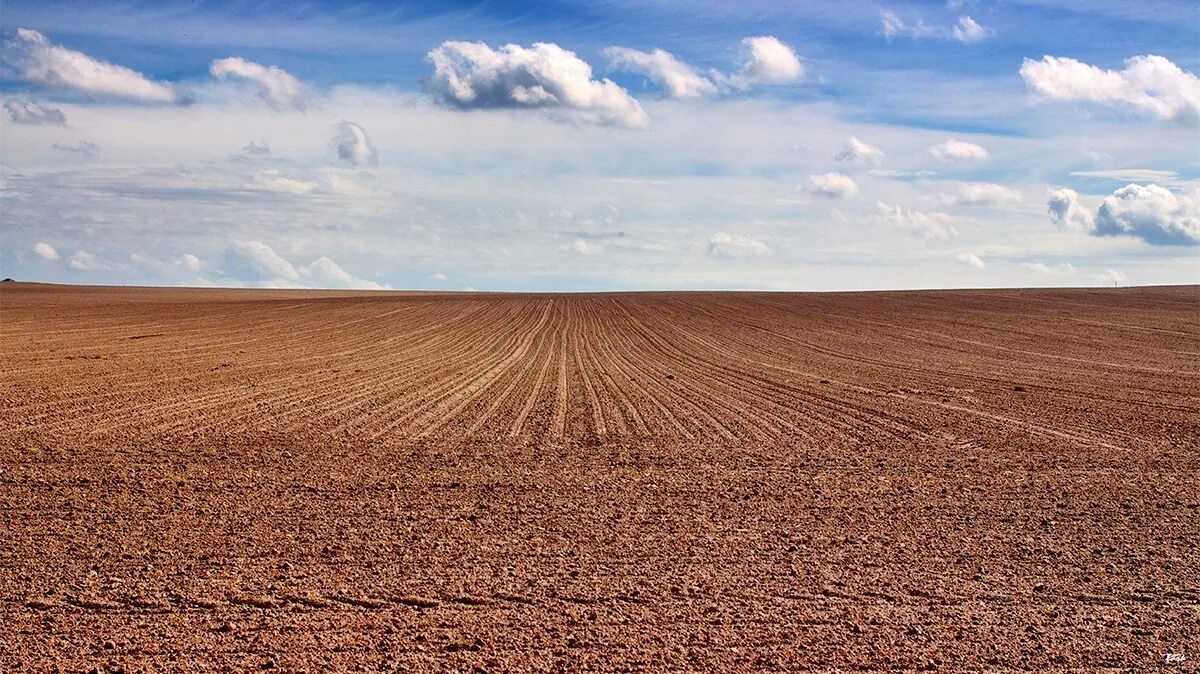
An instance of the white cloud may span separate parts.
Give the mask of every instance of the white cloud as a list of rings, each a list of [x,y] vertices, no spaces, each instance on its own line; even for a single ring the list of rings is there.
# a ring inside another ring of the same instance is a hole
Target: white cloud
[[[837,172],[809,176],[807,184],[804,189],[811,194],[824,197],[838,199],[847,199],[855,197],[858,192],[858,186],[851,177]]]
[[[1041,263],[1020,263],[1021,267],[1043,276],[1072,276],[1078,278],[1079,270],[1075,270],[1075,265],[1068,263],[1049,264]],[[1097,273],[1090,273],[1087,277],[1108,285],[1122,285],[1128,283],[1129,279],[1124,272],[1113,269],[1107,269]]]
[[[1127,235],[1137,237],[1152,245],[1200,245],[1200,192],[1182,196],[1156,184],[1145,185],[1131,184],[1117,190],[1102,201],[1095,219],[1095,234],[1103,236]]]
[[[276,170],[263,170],[251,176],[251,185],[255,188],[298,195],[310,194],[319,190],[322,186],[316,181],[296,178]]]
[[[1052,191],[1047,205],[1052,221],[1062,229],[1079,232],[1090,232],[1094,226],[1094,219],[1092,215],[1078,200],[1078,195],[1075,191],[1067,188]]]
[[[5,136],[0,231],[27,231],[23,255],[13,248],[8,276],[71,280],[66,260],[78,246],[115,267],[103,280],[114,283],[234,282],[222,273],[225,248],[230,240],[266,241],[298,269],[324,254],[353,274],[398,287],[565,288],[672,288],[708,286],[842,289],[905,286],[919,264],[925,286],[963,286],[963,278],[986,277],[990,285],[1019,285],[1041,281],[1015,262],[1070,260],[1080,268],[1079,283],[1108,267],[1125,270],[1140,283],[1187,282],[1197,247],[1154,250],[1129,236],[1098,239],[1058,234],[1045,213],[1047,195],[1030,182],[1078,169],[1136,166],[1187,171],[1194,154],[1179,131],[1157,123],[1140,128],[1074,123],[1053,133],[996,137],[856,122],[829,106],[757,96],[733,96],[717,105],[663,100],[646,107],[656,122],[649,131],[634,133],[556,123],[539,113],[449,113],[422,94],[338,86],[309,114],[276,114],[247,92],[245,105],[62,105],[72,128],[20,127]],[[875,224],[876,201],[964,218],[945,221],[960,230],[961,240],[933,241]],[[1025,192],[1025,206],[1001,209],[946,207],[935,198],[961,180],[997,182]],[[884,167],[937,169],[946,175],[927,180],[914,173],[904,180],[876,179],[863,169],[832,160],[850,134],[887,150]],[[338,159],[330,140],[342,118],[361,124],[381,154],[403,147],[403,162],[384,154],[380,169],[356,169]],[[934,160],[925,149],[950,137],[986,144],[995,163],[978,175]],[[788,191],[810,175],[831,171],[850,174],[861,189],[855,201],[826,201]],[[769,245],[772,255],[733,262],[707,257],[708,236],[720,231],[751,236]],[[1125,184],[1070,178],[1052,187],[1074,187],[1093,216],[1104,197]],[[100,142],[105,161],[74,161],[49,149],[53,140]],[[277,159],[267,162],[228,161],[250,139],[267,142]],[[586,259],[562,248],[578,237],[601,242],[606,254]],[[162,260],[168,268],[154,276],[127,262],[131,250]],[[1097,168],[1080,156],[1081,148],[1102,149],[1120,161]],[[60,262],[44,262],[29,249],[39,239],[60,248]],[[334,190],[326,175],[353,181],[371,193],[363,197]],[[953,260],[962,249],[976,252],[988,265],[980,272]],[[663,245],[657,250],[624,249],[620,239],[595,237],[620,230],[627,241]],[[206,263],[193,274],[173,261],[187,251]],[[572,222],[550,222],[546,214],[565,206],[576,213]],[[622,209],[618,225],[601,225],[608,202]],[[435,284],[427,275],[444,270],[455,283]],[[822,273],[805,274],[794,265],[811,260]],[[145,238],[146,227],[168,228],[169,235]],[[296,182],[296,195],[268,172]],[[799,139],[810,144],[805,152],[792,146]]]
[[[1016,203],[1022,201],[1023,197],[1019,191],[999,184],[991,183],[966,182],[958,183],[954,192],[942,195],[942,200],[947,203],[959,205],[983,205],[990,206]]]
[[[1200,246],[1200,191],[1187,194],[1179,194],[1159,185],[1141,185],[1130,183],[1104,198],[1095,216],[1079,202],[1079,194],[1072,189],[1057,189],[1050,193],[1049,208],[1051,221],[1062,228],[1103,236],[1134,236],[1153,246]]]
[[[1118,169],[1083,171],[1075,171],[1070,173],[1071,176],[1098,178],[1103,178],[1123,182],[1148,182],[1167,183],[1177,181],[1178,173],[1174,171],[1137,168]]]
[[[357,278],[347,272],[339,265],[328,257],[323,256],[298,271],[307,279],[324,288],[339,288],[377,290],[387,289],[387,287],[378,283]]]
[[[748,51],[745,61],[738,72],[730,76],[720,78],[732,86],[741,89],[760,84],[781,84],[800,81],[806,77],[806,69],[792,48],[786,43],[772,36],[758,36],[743,38],[742,43]]]
[[[337,125],[337,133],[333,141],[339,158],[354,166],[375,165],[379,162],[377,153],[362,127],[349,121],[343,121]]]
[[[840,162],[870,166],[879,166],[883,162],[885,155],[881,149],[864,142],[852,135],[845,141],[842,151],[834,158]]]
[[[881,10],[880,15],[883,36],[889,40],[892,38],[900,35],[906,31],[906,25],[904,21],[892,11],[886,10]]]
[[[1072,264],[1065,262],[1054,265],[1049,265],[1039,262],[1030,263],[1024,261],[1020,266],[1036,273],[1047,275],[1074,274],[1076,270]]]
[[[896,37],[908,37],[912,39],[936,39],[957,41],[966,44],[980,42],[993,33],[969,16],[961,15],[953,26],[941,26],[928,24],[918,16],[913,23],[907,22],[891,10],[884,9],[880,11],[881,31],[884,37],[889,40]]]
[[[570,249],[575,252],[582,255],[589,256],[602,252],[603,248],[600,244],[594,242],[590,242],[582,238],[578,238],[571,244]]]
[[[977,255],[971,252],[963,252],[956,255],[956,260],[964,264],[978,269],[982,269],[986,267],[986,263]]]
[[[461,108],[539,108],[565,110],[584,120],[602,124],[634,128],[646,127],[649,118],[638,102],[622,88],[608,79],[594,80],[590,66],[576,55],[552,43],[535,43],[529,48],[509,43],[496,50],[481,42],[446,41],[428,53],[426,58],[435,67],[426,84],[430,92],[444,103]]]
[[[971,43],[978,42],[984,39],[988,36],[989,32],[977,22],[969,16],[960,16],[958,21],[951,31],[951,36],[953,39],[963,43]]]
[[[934,239],[947,239],[955,237],[959,234],[951,223],[951,218],[947,214],[935,212],[931,213],[906,209],[898,205],[892,206],[880,201],[876,203],[877,215],[877,221],[888,226],[919,235],[925,238]]]
[[[176,260],[176,264],[191,272],[199,272],[203,265],[200,259],[196,256],[192,254],[183,254]]]
[[[432,280],[439,281],[444,281],[448,280],[448,276],[444,273],[440,272],[436,272],[428,277]]]
[[[695,69],[679,60],[672,54],[661,49],[655,49],[648,53],[624,47],[612,46],[605,49],[604,53],[612,67],[642,74],[663,88],[665,96],[669,98],[698,98],[716,93],[717,87],[712,81],[698,73]]]
[[[77,250],[70,258],[68,264],[71,269],[82,271],[96,271],[106,268],[95,255],[85,250]]]
[[[731,89],[744,90],[756,85],[779,84],[801,81],[806,77],[805,67],[793,49],[786,43],[772,36],[756,36],[743,39],[744,55],[741,66],[730,75],[715,69],[710,71],[710,78],[699,74],[695,69],[664,50],[656,49],[651,52],[644,52],[622,47],[610,47],[604,51],[610,62],[610,66],[641,73],[662,86],[667,98],[697,98],[717,93],[719,89]]]
[[[252,285],[267,287],[312,287],[379,290],[388,289],[385,285],[355,277],[327,256],[319,257],[307,266],[296,266],[278,254],[268,245],[259,241],[235,241],[225,249],[224,275],[239,281]]]
[[[929,153],[935,158],[943,162],[956,161],[980,161],[988,158],[988,152],[981,146],[971,143],[954,139],[950,139],[945,142],[929,148]]]
[[[95,59],[84,54],[49,42],[46,36],[34,30],[18,28],[14,37],[5,44],[4,61],[21,79],[45,86],[73,90],[92,95],[117,97],[145,102],[164,103],[175,102],[179,97],[173,86],[164,82],[156,82],[131,69]]]
[[[66,122],[65,115],[60,109],[44,104],[28,100],[9,99],[4,104],[4,108],[12,121],[17,124],[51,126],[65,126]]]
[[[82,155],[85,156],[93,156],[99,153],[100,149],[98,145],[87,141],[80,141],[74,144],[56,143],[52,144],[52,149],[62,152]]]
[[[744,235],[730,234],[723,232],[718,232],[710,237],[708,244],[708,254],[715,257],[730,258],[739,258],[760,257],[769,255],[771,251],[764,243],[758,240]]]
[[[1062,101],[1084,101],[1108,106],[1125,107],[1160,119],[1191,126],[1200,123],[1200,78],[1161,56],[1151,55],[1136,56],[1126,60],[1124,69],[1119,71],[1105,69],[1070,58],[1046,55],[1040,60],[1025,59],[1019,73],[1031,91],[1044,99]]]
[[[300,280],[300,274],[292,264],[278,254],[268,245],[259,241],[236,241],[229,244],[225,251],[225,274],[239,280],[269,286],[285,286],[296,285]]]
[[[44,260],[55,260],[59,259],[59,255],[55,248],[48,243],[39,241],[33,247],[34,253]]]
[[[1069,189],[1052,190],[1048,205],[1051,220],[1061,228],[1101,236],[1132,236],[1152,245],[1200,245],[1200,190],[1189,194],[1178,194],[1156,184],[1143,185],[1130,184],[1115,191],[1104,199],[1095,215],[1080,203],[1076,192]]]
[[[237,57],[229,57],[212,61],[210,68],[211,76],[221,79],[232,77],[244,80],[252,84],[258,96],[276,111],[291,110],[303,111],[308,107],[313,93],[310,88],[293,75],[282,69],[275,66],[266,66]]]

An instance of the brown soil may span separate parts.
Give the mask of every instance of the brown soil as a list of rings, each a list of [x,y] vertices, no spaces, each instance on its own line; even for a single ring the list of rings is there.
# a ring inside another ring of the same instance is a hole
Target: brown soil
[[[389,671],[885,671],[935,669],[954,671],[1193,671],[1200,654],[1200,295],[1198,287],[825,294],[486,295],[84,288],[9,283],[0,294],[0,671]]]

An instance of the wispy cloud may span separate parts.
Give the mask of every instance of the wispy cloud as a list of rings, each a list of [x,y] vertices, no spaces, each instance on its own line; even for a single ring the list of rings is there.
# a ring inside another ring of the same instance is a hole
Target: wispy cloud
[[[928,23],[918,15],[914,19],[904,20],[894,10],[884,9],[880,13],[881,32],[885,38],[890,39],[902,37],[913,39],[938,39],[955,41],[966,44],[979,42],[991,36],[992,32],[970,16],[964,15],[959,16],[953,25],[937,25]]]
[[[644,52],[629,48],[612,46],[603,50],[609,61],[610,68],[626,70],[642,74],[662,87],[664,95],[669,98],[698,98],[716,93],[718,89],[713,82],[670,53],[661,49]]]
[[[6,42],[3,53],[3,61],[25,81],[55,89],[72,90],[97,96],[108,96],[154,103],[172,103],[180,98],[174,86],[165,82],[154,81],[142,74],[128,68],[92,58],[84,53],[51,43],[47,37],[38,31],[19,27],[13,37]]]
[[[944,162],[957,162],[980,161],[987,159],[989,155],[986,149],[979,145],[972,143],[955,139],[951,139],[931,147],[927,150],[934,158]]]
[[[273,66],[266,66],[237,57],[230,57],[214,60],[210,65],[210,71],[213,77],[220,79],[232,78],[242,80],[251,84],[254,88],[258,97],[273,109],[278,111],[289,110],[303,111],[309,106],[314,95],[311,89],[297,78],[283,69]]]

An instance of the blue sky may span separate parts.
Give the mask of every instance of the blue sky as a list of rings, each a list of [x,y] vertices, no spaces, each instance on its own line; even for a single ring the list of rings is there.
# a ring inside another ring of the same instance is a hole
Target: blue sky
[[[1194,2],[959,1],[918,3],[696,2],[412,3],[35,3],[9,0],[0,19],[5,45],[0,77],[0,274],[24,279],[72,282],[541,290],[691,288],[838,289],[1196,283],[1199,242],[1200,12]]]

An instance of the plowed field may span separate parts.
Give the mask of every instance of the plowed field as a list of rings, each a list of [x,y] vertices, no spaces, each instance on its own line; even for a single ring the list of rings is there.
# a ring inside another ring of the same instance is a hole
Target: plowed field
[[[687,293],[516,295],[92,288],[6,283],[0,286],[0,671],[473,671],[886,671],[928,669],[952,671],[1194,671],[1200,650],[1200,287],[811,294]]]

